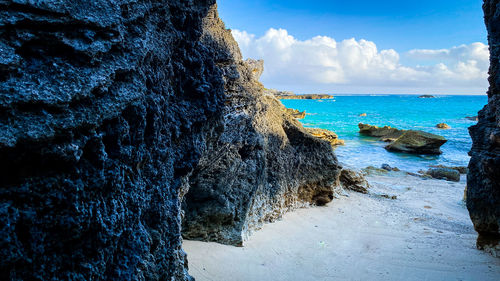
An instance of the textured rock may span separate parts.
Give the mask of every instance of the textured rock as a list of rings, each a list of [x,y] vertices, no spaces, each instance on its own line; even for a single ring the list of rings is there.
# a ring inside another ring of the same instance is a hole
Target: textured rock
[[[380,127],[367,124],[360,123],[358,124],[359,130],[360,128],[359,133],[366,136],[374,137],[378,137],[385,141],[386,140],[390,140],[395,139],[401,136],[405,131],[403,130],[399,130],[399,129],[388,126]]]
[[[479,235],[478,244],[479,248],[492,248],[500,239],[500,144],[499,140],[500,134],[500,67],[499,63],[500,55],[500,0],[486,0],[483,5],[490,49],[490,70],[488,98],[488,104],[479,112],[478,123],[469,129],[473,142],[467,180],[467,206],[474,226]]]
[[[343,187],[357,192],[364,193],[368,193],[368,188],[370,187],[368,183],[362,174],[352,169],[343,168],[341,172],[340,177],[340,182]]]
[[[468,172],[468,168],[464,166],[453,166],[435,165],[430,165],[429,167],[435,168],[439,168],[452,169],[457,171],[461,174],[467,174]]]
[[[294,118],[299,119],[304,119],[306,115],[306,112],[304,111],[300,111],[296,109],[286,108],[285,107],[285,112],[286,112],[294,117]]]
[[[421,131],[408,130],[410,131],[407,131],[393,142],[386,146],[385,148],[390,151],[402,152],[416,154],[441,154],[440,147],[447,141],[444,137],[429,133]]]
[[[274,89],[264,89],[264,94],[268,95],[272,95],[279,99],[331,99],[335,97],[333,95],[325,94],[302,94],[296,95],[295,93],[288,91],[281,91]]]
[[[305,128],[308,133],[317,138],[327,141],[335,148],[336,146],[343,145],[345,144],[344,140],[339,140],[338,135],[331,131],[323,129],[315,128]]]
[[[424,174],[428,175],[433,178],[437,179],[441,179],[451,181],[459,182],[460,180],[460,174],[457,170],[444,168],[431,168]]]
[[[221,71],[214,65],[212,47],[201,43],[201,22],[213,1],[148,1],[136,0],[46,1],[0,1],[0,201],[0,280],[185,280],[189,278],[180,236],[181,219],[180,198],[188,191],[187,178],[203,152],[200,145],[218,124],[222,124],[223,84]]]
[[[437,128],[442,129],[449,129],[451,128],[448,124],[444,123],[440,123],[436,125]]]
[[[283,104],[273,96],[266,94],[264,88],[256,79],[253,69],[255,65],[242,60],[236,43],[222,22],[217,17],[216,10],[211,10],[209,20],[204,23],[205,28],[204,41],[213,41],[219,48],[217,65],[223,69],[227,99],[224,110],[224,124],[209,138],[202,159],[190,178],[190,190],[185,198],[184,207],[185,215],[183,227],[183,234],[185,238],[212,241],[234,245],[241,245],[247,236],[264,223],[280,218],[285,211],[304,205],[322,205],[330,202],[339,186],[338,181],[340,169],[330,144],[309,134],[296,119],[286,113]]]

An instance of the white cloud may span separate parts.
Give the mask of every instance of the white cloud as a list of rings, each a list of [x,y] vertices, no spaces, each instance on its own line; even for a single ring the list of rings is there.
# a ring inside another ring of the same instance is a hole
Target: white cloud
[[[393,49],[379,50],[373,41],[349,39],[338,42],[331,37],[319,36],[303,41],[296,39],[283,29],[269,29],[264,36],[258,37],[245,31],[233,30],[233,34],[240,47],[245,58],[265,59],[265,70],[261,80],[268,87],[305,92],[414,93],[428,92],[437,93],[484,93],[487,88],[487,74],[489,63],[488,47],[480,42],[446,49],[436,50],[415,49],[401,55]],[[404,65],[400,57],[416,63],[412,65]]]

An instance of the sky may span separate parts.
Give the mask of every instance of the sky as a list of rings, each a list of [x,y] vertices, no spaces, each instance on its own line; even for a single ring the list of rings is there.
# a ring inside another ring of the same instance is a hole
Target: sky
[[[266,87],[305,93],[327,92],[332,93],[461,94],[484,94],[487,89],[487,73],[489,62],[487,39],[481,6],[483,0],[461,0],[377,1],[369,0],[347,1],[332,0],[328,1],[266,0],[240,1],[230,0],[218,0],[219,12],[227,27],[232,30],[245,58],[264,59],[265,70],[261,80]]]

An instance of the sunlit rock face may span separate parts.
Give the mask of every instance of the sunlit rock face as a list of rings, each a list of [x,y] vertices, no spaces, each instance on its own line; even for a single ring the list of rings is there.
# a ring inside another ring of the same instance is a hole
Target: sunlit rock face
[[[472,220],[476,229],[480,235],[477,243],[480,248],[489,247],[499,242],[500,234],[500,113],[500,66],[499,62],[500,56],[500,0],[486,0],[483,6],[490,50],[490,87],[488,93],[488,104],[479,112],[478,123],[470,128],[473,144],[470,154],[472,157],[469,166],[467,196],[467,206]]]
[[[187,191],[187,178],[199,160],[206,137],[221,122],[224,87],[221,71],[215,66],[213,49],[200,43],[202,21],[213,1],[187,1],[101,0],[85,1],[57,0],[23,1],[0,1],[0,280],[188,280],[185,255],[181,248],[181,198]]]
[[[338,183],[340,168],[330,143],[313,136],[295,119],[273,95],[267,94],[258,79],[263,70],[262,62],[251,60],[243,61],[238,47],[230,32],[219,18],[215,6],[204,21],[204,30],[203,43],[218,48],[217,63],[224,73],[226,101],[223,113],[224,121],[219,133],[210,136],[205,153],[190,179],[190,192],[185,196],[183,234],[185,238],[212,241],[234,245],[241,245],[247,236],[264,223],[276,220],[285,212],[297,207],[307,205],[323,205],[331,201],[340,187]]]

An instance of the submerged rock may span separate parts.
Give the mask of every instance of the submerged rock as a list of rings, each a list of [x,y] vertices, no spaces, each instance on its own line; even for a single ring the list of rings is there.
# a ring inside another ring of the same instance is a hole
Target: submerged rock
[[[218,17],[215,8],[209,12],[204,24],[203,42],[210,42],[217,47],[219,60],[217,64],[224,74],[226,99],[223,111],[223,122],[220,127],[215,127],[205,143],[200,144],[204,147],[201,159],[189,179],[189,190],[183,203],[183,209],[185,213],[183,224],[183,236],[188,239],[211,241],[233,245],[241,245],[251,232],[260,228],[263,223],[270,222],[280,218],[284,213],[295,208],[307,205],[323,205],[331,201],[336,193],[341,189],[339,182],[340,168],[330,143],[314,136],[289,114],[279,100],[267,93],[256,74],[262,73],[263,64],[243,61],[235,40]]]
[[[390,151],[401,152],[416,154],[442,154],[440,147],[448,141],[444,137],[426,132],[411,130],[404,132],[404,134],[388,145],[385,148]]]
[[[285,111],[289,114],[293,116],[294,118],[299,119],[304,119],[306,115],[306,111],[300,111],[296,109],[286,108],[285,107]]]
[[[364,193],[368,193],[369,184],[366,180],[362,174],[352,169],[345,168],[341,170],[340,178],[340,182],[343,187],[357,192]]]
[[[443,179],[445,180],[459,182],[460,180],[460,173],[456,170],[452,169],[440,168],[431,168],[424,174],[428,175],[433,178],[438,179]]]
[[[474,116],[470,117],[465,117],[465,119],[472,121],[476,121],[477,123],[478,119],[478,116]]]
[[[399,129],[388,126],[380,127],[367,124],[360,123],[358,124],[359,130],[360,128],[359,133],[366,136],[382,138],[384,141],[388,139],[395,139],[401,136],[405,131],[403,130],[399,130]]]
[[[323,129],[315,128],[306,128],[306,131],[313,136],[320,139],[327,141],[335,148],[336,146],[343,145],[345,144],[344,140],[342,140],[338,139],[338,135],[335,133],[331,131]]]
[[[449,129],[451,128],[448,124],[444,123],[440,123],[436,125],[437,128],[442,129]]]
[[[488,92],[488,104],[479,112],[478,123],[469,128],[473,143],[470,153],[471,159],[468,167],[469,171],[467,177],[467,206],[475,229],[479,234],[478,247],[482,248],[486,245],[491,249],[495,247],[500,239],[500,142],[496,141],[500,135],[500,66],[499,62],[500,56],[500,35],[499,31],[500,13],[500,0],[485,0],[483,6],[488,34],[488,38],[490,49],[490,75],[489,79],[490,85]]]

